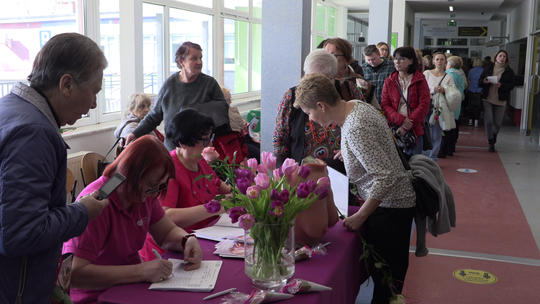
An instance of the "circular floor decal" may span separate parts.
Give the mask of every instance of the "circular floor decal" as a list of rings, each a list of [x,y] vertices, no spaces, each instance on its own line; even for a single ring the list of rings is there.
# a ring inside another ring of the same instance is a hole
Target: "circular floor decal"
[[[471,173],[477,173],[478,171],[473,169],[463,168],[461,169],[457,169],[458,172]]]
[[[462,281],[475,284],[481,284],[485,285],[494,283],[498,280],[496,276],[488,272],[480,270],[466,269],[459,269],[453,272],[454,277]]]
[[[459,132],[459,134],[471,134],[468,132]]]

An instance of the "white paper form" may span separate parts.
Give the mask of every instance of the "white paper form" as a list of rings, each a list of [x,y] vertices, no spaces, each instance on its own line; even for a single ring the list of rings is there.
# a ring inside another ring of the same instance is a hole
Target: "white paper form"
[[[499,83],[498,82],[497,79],[497,76],[488,76],[487,79],[490,83],[495,84]]]
[[[214,225],[214,226],[202,228],[203,229],[198,229],[193,231],[196,235],[197,238],[202,238],[217,241],[221,241],[221,240],[231,236],[244,236],[244,230],[241,228],[218,226]]]
[[[167,290],[186,291],[205,292],[209,292],[213,290],[217,281],[217,280],[223,261],[202,261],[200,268],[194,270],[186,271],[183,269],[186,262],[178,259],[169,259],[173,264],[173,272],[174,276],[172,276],[163,281],[151,284],[149,288],[151,290]]]
[[[333,194],[334,202],[339,211],[346,217],[348,217],[348,203],[349,185],[349,181],[347,176],[334,169],[327,165],[327,168],[329,173],[329,177]]]

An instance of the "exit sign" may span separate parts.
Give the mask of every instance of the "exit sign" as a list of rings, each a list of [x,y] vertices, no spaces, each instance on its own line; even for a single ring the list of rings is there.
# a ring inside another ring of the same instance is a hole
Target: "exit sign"
[[[453,21],[448,21],[447,24],[447,26],[456,26],[457,22],[456,24],[456,21],[452,20]]]

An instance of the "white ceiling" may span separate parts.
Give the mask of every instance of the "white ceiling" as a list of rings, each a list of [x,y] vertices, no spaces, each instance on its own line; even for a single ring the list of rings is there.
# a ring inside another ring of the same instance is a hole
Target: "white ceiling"
[[[483,22],[499,20],[503,20],[510,11],[523,2],[523,0],[406,0],[407,4],[416,12],[415,19],[434,20],[448,20],[453,19],[457,21],[470,21]],[[370,0],[329,0],[339,5],[349,8],[349,15],[367,22],[369,17],[369,8]],[[449,8],[450,4],[454,7],[454,11],[450,13]],[[450,17],[450,14],[455,14],[455,17]]]

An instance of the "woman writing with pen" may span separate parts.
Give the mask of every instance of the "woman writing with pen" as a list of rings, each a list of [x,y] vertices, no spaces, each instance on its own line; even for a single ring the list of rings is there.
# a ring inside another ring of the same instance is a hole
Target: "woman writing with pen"
[[[175,168],[168,151],[159,140],[147,134],[129,145],[116,160],[105,169],[103,176],[84,189],[79,196],[84,196],[98,189],[117,172],[129,178],[109,197],[109,204],[97,218],[90,223],[83,234],[65,243],[63,253],[74,253],[72,268],[71,297],[74,303],[86,303],[95,302],[100,294],[114,285],[143,282],[157,282],[166,279],[172,272],[172,262],[160,259],[142,263],[138,252],[143,246],[148,232],[163,249],[184,252],[184,258],[187,263],[184,270],[191,270],[199,268],[202,260],[202,252],[197,239],[178,227],[166,216],[157,198],[166,195],[169,178],[175,178]]]

